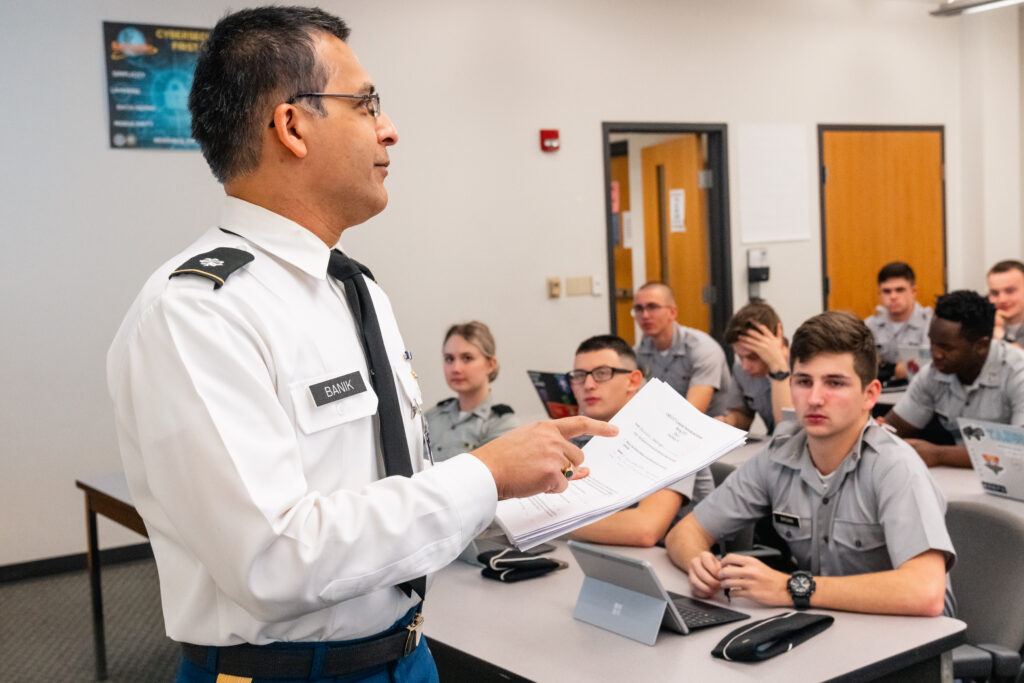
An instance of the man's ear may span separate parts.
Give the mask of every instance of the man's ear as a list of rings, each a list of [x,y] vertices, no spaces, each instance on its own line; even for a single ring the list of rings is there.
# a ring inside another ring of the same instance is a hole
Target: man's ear
[[[864,392],[865,402],[865,408],[870,412],[879,399],[882,388],[881,384],[878,379],[873,379],[865,388]]]
[[[992,340],[991,336],[983,336],[974,343],[974,350],[977,355],[981,357],[987,357]]]
[[[303,133],[303,124],[307,115],[293,104],[281,103],[274,110],[271,133],[282,146],[298,158],[303,158],[307,155],[308,151]]]
[[[643,384],[644,378],[643,372],[638,369],[631,371],[629,378],[628,388],[631,394],[635,394]]]

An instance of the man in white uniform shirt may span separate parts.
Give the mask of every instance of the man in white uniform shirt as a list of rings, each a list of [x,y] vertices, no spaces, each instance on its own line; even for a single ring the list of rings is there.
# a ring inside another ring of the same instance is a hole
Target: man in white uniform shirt
[[[346,44],[348,27],[320,9],[272,7],[238,12],[221,19],[200,51],[190,103],[194,136],[227,195],[219,222],[189,247],[156,270],[132,305],[108,353],[108,378],[128,483],[151,539],[159,572],[166,631],[184,646],[178,681],[274,679],[434,681],[438,675],[419,629],[424,576],[445,566],[492,520],[497,499],[566,489],[568,476],[585,476],[580,450],[566,440],[584,432],[608,435],[615,429],[583,417],[522,427],[475,451],[426,468],[421,395],[388,300],[382,290],[343,254],[331,250],[344,230],[382,212],[387,200],[388,149],[398,138],[370,79]]]

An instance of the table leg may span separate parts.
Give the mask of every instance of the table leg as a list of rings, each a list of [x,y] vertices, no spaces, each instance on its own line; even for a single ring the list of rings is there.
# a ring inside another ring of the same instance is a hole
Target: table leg
[[[88,537],[88,552],[87,556],[90,575],[94,643],[96,667],[96,678],[100,681],[107,680],[108,676],[107,668],[101,578],[101,565],[98,545],[97,522],[97,516],[91,505],[87,493],[86,498],[86,505]]]

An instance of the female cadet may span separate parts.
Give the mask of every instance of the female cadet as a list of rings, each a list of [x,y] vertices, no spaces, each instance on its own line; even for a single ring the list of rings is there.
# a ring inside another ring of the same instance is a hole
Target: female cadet
[[[434,461],[441,461],[476,448],[503,434],[517,425],[513,409],[507,405],[493,402],[490,384],[497,378],[499,367],[495,354],[495,343],[489,328],[481,322],[473,321],[454,325],[448,329],[443,346],[444,373],[447,384],[458,395],[442,401],[426,412]]]

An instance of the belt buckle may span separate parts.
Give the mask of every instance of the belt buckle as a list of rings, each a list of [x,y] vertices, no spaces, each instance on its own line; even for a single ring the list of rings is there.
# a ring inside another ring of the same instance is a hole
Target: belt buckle
[[[411,653],[419,644],[422,631],[422,627],[424,620],[422,613],[418,612],[410,624],[405,627],[408,633],[403,654],[405,656]]]

